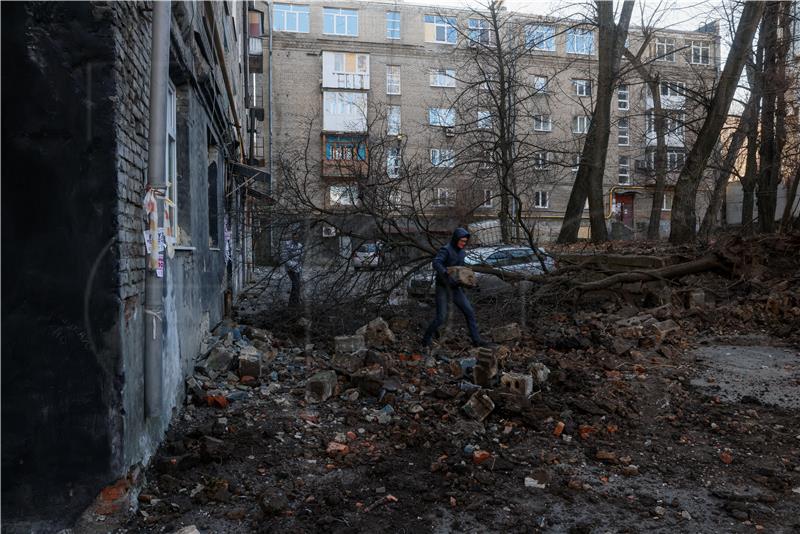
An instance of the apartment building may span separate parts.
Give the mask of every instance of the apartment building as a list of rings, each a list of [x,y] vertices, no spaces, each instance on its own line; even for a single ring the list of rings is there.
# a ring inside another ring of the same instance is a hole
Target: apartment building
[[[571,190],[594,103],[598,61],[596,29],[575,22],[501,11],[503,41],[514,50],[514,108],[518,116],[512,126],[520,158],[511,183],[500,186],[495,168],[499,107],[491,103],[497,72],[488,72],[479,50],[493,43],[492,27],[483,12],[392,2],[330,2],[307,1],[266,4],[257,2],[253,5],[268,15],[266,30],[272,29],[271,92],[265,84],[263,100],[271,99],[275,188],[302,189],[306,196],[297,206],[342,215],[360,210],[367,194],[374,205],[409,220],[411,211],[447,224],[497,221],[503,195],[501,189],[511,187],[521,201],[512,206],[544,242],[557,236]],[[656,30],[641,59],[659,72],[662,107],[669,111],[667,139],[669,175],[662,216],[662,235],[669,233],[670,192],[703,114],[698,102],[707,94],[719,72],[719,36],[715,23],[693,32]],[[652,204],[654,136],[653,99],[634,70],[627,65],[613,102],[612,123],[604,183],[606,218],[630,236],[644,232]],[[644,40],[645,31],[632,28],[628,48],[635,52]],[[269,116],[259,137],[268,138]],[[581,235],[588,236],[588,210]],[[375,204],[374,194],[383,195],[386,202]],[[269,70],[269,54],[264,54],[264,71]],[[328,229],[323,235],[336,236],[336,229]]]

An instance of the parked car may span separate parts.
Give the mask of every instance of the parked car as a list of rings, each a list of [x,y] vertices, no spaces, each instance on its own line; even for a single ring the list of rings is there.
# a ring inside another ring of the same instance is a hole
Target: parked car
[[[359,269],[371,269],[378,268],[382,262],[383,252],[383,244],[379,242],[364,242],[352,252],[352,260],[354,268]]]
[[[468,250],[465,259],[465,266],[482,266],[491,267],[503,272],[534,276],[544,274],[540,262],[533,250],[529,247],[508,245],[478,247]],[[434,292],[434,283],[433,270],[431,266],[427,266],[410,279],[408,285],[409,296],[425,296]],[[502,273],[500,277],[493,274],[481,273],[476,273],[478,284],[477,289],[492,289],[502,287],[505,283]],[[556,270],[555,260],[543,249],[539,249],[545,256],[545,265],[548,271]]]

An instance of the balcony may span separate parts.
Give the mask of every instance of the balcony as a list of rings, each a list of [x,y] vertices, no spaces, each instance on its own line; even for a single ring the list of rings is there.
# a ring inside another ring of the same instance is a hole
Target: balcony
[[[368,161],[368,151],[365,137],[322,134],[322,140],[323,152],[321,165],[323,178],[344,179],[355,179],[367,176],[369,170]]]

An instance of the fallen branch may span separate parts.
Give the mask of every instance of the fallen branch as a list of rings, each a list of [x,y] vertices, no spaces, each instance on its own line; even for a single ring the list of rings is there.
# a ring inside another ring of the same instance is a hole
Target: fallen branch
[[[606,289],[614,285],[628,283],[657,280],[667,280],[717,269],[726,269],[716,254],[712,254],[700,258],[696,260],[646,271],[636,271],[619,273],[600,280],[578,284],[575,288],[581,292],[586,292]]]

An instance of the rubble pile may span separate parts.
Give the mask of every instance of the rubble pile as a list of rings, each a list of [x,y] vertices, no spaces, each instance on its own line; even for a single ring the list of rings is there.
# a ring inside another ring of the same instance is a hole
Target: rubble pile
[[[790,249],[777,257],[777,242],[760,244],[775,255],[757,275],[753,258],[742,252],[740,264],[752,266],[747,278],[704,272],[658,288],[659,299],[587,298],[581,307],[567,312],[545,307],[529,320],[490,325],[493,347],[470,348],[461,336],[452,336],[428,353],[417,350],[418,325],[406,317],[364,319],[362,328],[303,343],[246,325],[226,322],[208,339],[205,354],[186,383],[186,404],[148,470],[131,530],[168,533],[190,526],[201,532],[256,532],[493,531],[750,531],[788,532],[800,528],[800,438],[797,411],[743,397],[732,403],[693,383],[702,368],[692,349],[761,332],[764,337],[780,335],[784,324],[797,325],[800,287],[796,273],[787,275],[779,263],[797,253]],[[794,342],[796,329],[771,343]],[[800,356],[793,371],[800,386]]]

